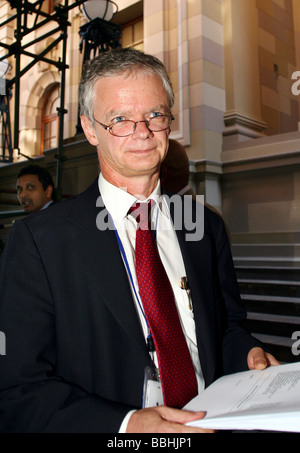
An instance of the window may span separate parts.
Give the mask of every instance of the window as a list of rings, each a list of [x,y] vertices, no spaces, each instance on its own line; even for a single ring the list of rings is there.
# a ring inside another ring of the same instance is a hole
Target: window
[[[49,0],[49,14],[53,13],[55,9],[55,8],[60,2],[60,0]]]
[[[133,47],[137,49],[138,50],[143,50],[144,48],[144,39],[143,22],[143,18],[138,18],[131,22],[130,22],[123,26],[122,31],[122,47]]]
[[[59,85],[56,85],[48,94],[45,100],[42,112],[42,126],[41,149],[41,155],[45,150],[53,148],[57,146],[58,134],[58,120],[57,107],[59,107],[60,101],[60,94]]]

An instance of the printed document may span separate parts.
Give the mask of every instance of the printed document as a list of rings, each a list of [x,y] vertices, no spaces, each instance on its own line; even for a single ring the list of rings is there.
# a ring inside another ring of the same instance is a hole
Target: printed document
[[[204,419],[189,423],[189,425],[218,430],[256,430],[290,432],[300,432],[300,362],[266,368],[265,370],[251,370],[222,377],[215,382],[187,404],[184,409],[195,411],[201,410],[207,412]]]

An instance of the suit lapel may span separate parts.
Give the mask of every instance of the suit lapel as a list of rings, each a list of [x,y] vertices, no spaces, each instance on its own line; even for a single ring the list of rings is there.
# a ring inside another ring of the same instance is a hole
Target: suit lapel
[[[191,232],[186,229],[183,221],[182,229],[175,229],[184,262],[193,304],[198,350],[201,365],[206,384],[207,385],[213,381],[215,372],[212,358],[215,357],[214,318],[215,319],[211,283],[212,256],[211,243],[209,236],[206,233],[200,241],[192,241],[188,239]],[[171,204],[170,209],[172,218],[174,219],[174,214]]]
[[[69,219],[77,226],[77,235],[78,239],[79,255],[83,257],[83,265],[88,267],[88,272],[90,280],[90,287],[95,292],[94,297],[99,301],[103,300],[107,307],[118,322],[121,328],[141,350],[146,361],[149,357],[145,344],[143,333],[135,306],[125,267],[122,260],[116,237],[111,224],[109,229],[100,231],[96,225],[97,217],[100,213],[103,220],[104,218],[104,207],[97,207],[96,202],[99,196],[100,196],[97,182],[78,199],[69,215]],[[108,216],[106,217],[107,227],[109,224]],[[98,200],[97,206],[102,205]]]

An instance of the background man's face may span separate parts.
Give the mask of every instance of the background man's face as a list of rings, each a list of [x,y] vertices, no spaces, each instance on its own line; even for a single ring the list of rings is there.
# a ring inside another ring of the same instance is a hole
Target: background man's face
[[[32,175],[28,174],[20,177],[17,181],[17,196],[21,206],[26,212],[31,213],[40,210],[45,204],[51,200],[52,191],[52,187],[48,186],[45,191],[37,175]]]

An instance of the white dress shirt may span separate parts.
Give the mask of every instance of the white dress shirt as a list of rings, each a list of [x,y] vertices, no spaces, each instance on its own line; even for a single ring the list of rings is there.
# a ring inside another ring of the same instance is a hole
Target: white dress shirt
[[[185,268],[176,234],[170,214],[168,205],[165,199],[161,194],[160,182],[159,181],[157,187],[147,200],[151,199],[155,201],[157,207],[153,211],[152,226],[156,231],[156,237],[159,253],[174,292],[175,299],[182,327],[191,356],[194,367],[198,385],[198,392],[204,390],[204,381],[198,353],[194,319],[193,312],[190,308],[189,299],[186,291],[181,288],[181,278],[186,276]],[[128,215],[129,208],[136,202],[141,200],[127,192],[126,188],[122,189],[115,186],[106,181],[100,172],[99,179],[99,188],[103,203],[110,215],[124,250],[129,269],[126,268],[128,275],[131,274],[132,283],[130,283],[136,307],[144,334],[146,340],[149,333],[146,321],[144,315],[140,298],[137,279],[135,269],[135,240],[137,224],[133,216]],[[156,355],[154,355],[154,362],[158,367]]]

